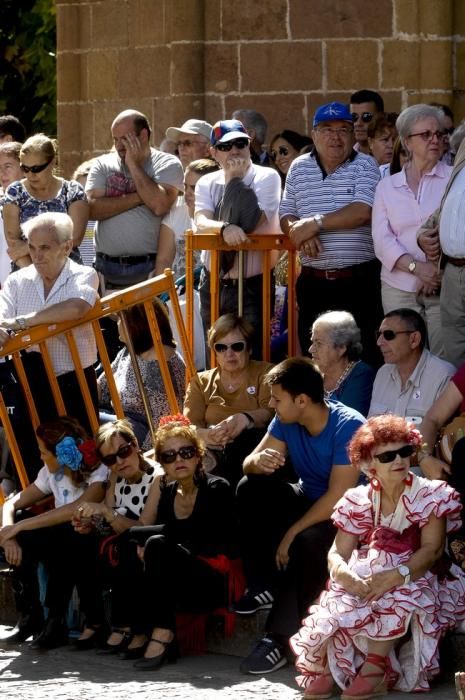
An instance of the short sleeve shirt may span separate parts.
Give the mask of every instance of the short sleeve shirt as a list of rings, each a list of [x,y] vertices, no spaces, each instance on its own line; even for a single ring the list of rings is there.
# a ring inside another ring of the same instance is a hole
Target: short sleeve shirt
[[[97,222],[95,234],[95,242],[96,252],[115,257],[120,256],[138,256],[157,253],[158,239],[162,216],[155,215],[144,203],[127,211]],[[111,152],[95,159],[88,176],[86,187],[87,192],[97,189],[104,190],[104,197],[118,197],[136,192],[136,188],[129,171],[116,152]],[[180,161],[175,156],[153,149],[143,166],[145,173],[157,184],[171,185],[183,192],[183,170]]]
[[[313,436],[301,425],[297,423],[283,423],[275,416],[268,428],[268,432],[277,439],[285,443],[294,468],[299,478],[300,483],[306,496],[313,501],[321,497],[328,489],[330,475],[333,465],[348,465],[350,461],[347,452],[348,445],[356,430],[365,422],[365,418],[358,412],[338,402],[329,401],[328,405],[330,410],[326,426],[319,435]]]
[[[64,474],[61,476],[50,472],[46,465],[41,468],[34,483],[39,490],[46,495],[53,495],[54,498],[55,508],[72,503],[82,496],[87,488],[93,483],[104,482],[108,481],[108,470],[106,466],[101,465],[92,472],[85,481],[77,486],[68,475]]]

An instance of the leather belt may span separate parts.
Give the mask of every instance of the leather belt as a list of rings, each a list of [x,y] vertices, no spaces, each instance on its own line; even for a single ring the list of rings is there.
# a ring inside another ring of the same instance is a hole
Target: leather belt
[[[352,267],[341,268],[335,269],[326,269],[328,270],[319,269],[307,266],[303,266],[301,270],[301,274],[305,276],[310,276],[319,279],[325,279],[329,281],[340,279],[345,279],[354,277],[354,271]]]
[[[140,256],[110,256],[103,253],[96,253],[96,257],[110,262],[125,265],[134,265],[152,261],[156,260],[156,254],[151,254]]]
[[[465,267],[465,258],[457,258],[446,256],[445,257],[445,261],[456,267]]]

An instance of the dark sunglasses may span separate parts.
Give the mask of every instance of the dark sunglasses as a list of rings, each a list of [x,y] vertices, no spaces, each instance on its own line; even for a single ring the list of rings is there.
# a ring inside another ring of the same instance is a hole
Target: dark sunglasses
[[[289,150],[287,147],[281,146],[280,146],[277,151],[273,150],[270,153],[270,158],[274,161],[275,161],[278,155],[285,156],[289,154]]]
[[[109,467],[113,466],[117,462],[117,458],[124,459],[130,456],[134,450],[134,445],[130,443],[121,446],[115,453],[104,455],[99,453],[100,460],[104,465]]]
[[[384,464],[389,463],[394,461],[397,455],[402,458],[411,457],[415,451],[415,446],[411,445],[406,445],[402,447],[395,450],[386,451],[373,456],[379,461]]]
[[[360,114],[353,112],[351,114],[353,122],[355,122],[359,119],[360,119],[365,123],[369,123],[373,118],[373,113],[369,112],[364,112]]]
[[[401,331],[396,331],[389,329],[381,331],[380,330],[376,331],[376,341],[382,336],[386,341],[391,341],[395,339],[397,335],[402,334],[409,334],[415,332],[414,329]]]
[[[49,165],[52,162],[53,158],[50,158],[46,163],[38,165],[29,166],[23,165],[25,164],[20,164],[20,169],[26,174],[30,172],[31,172],[35,174],[39,173],[45,170]]]
[[[197,453],[196,447],[192,446],[184,446],[177,450],[167,450],[160,453],[160,459],[162,463],[169,464],[175,462],[178,455],[184,460],[192,459]]]
[[[220,143],[216,144],[215,148],[222,152],[229,152],[234,146],[239,149],[245,149],[249,144],[249,139],[237,139],[224,143]]]
[[[245,341],[238,341],[230,344],[222,343],[214,343],[214,349],[216,353],[223,353],[230,349],[236,353],[240,353],[245,349],[246,345]]]

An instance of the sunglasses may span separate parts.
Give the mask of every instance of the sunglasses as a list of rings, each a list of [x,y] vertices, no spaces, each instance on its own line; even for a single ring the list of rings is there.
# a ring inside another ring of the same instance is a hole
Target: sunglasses
[[[419,132],[410,134],[409,137],[419,136],[423,141],[427,142],[432,141],[435,136],[439,140],[443,138],[445,132],[438,130],[434,131],[428,130],[427,131]]]
[[[409,334],[415,332],[414,329],[401,331],[396,331],[388,329],[381,331],[376,331],[376,341],[382,336],[386,341],[391,341],[395,339],[399,334]]]
[[[273,150],[270,153],[270,158],[274,161],[275,161],[278,155],[285,156],[289,154],[289,150],[287,147],[281,146],[279,146],[277,151]]]
[[[244,138],[245,139],[238,139],[234,140],[224,143],[219,143],[215,145],[216,149],[222,152],[229,152],[234,146],[239,149],[243,149],[249,146],[249,140]]]
[[[104,465],[109,467],[113,466],[116,462],[118,458],[123,459],[127,458],[133,453],[134,449],[134,444],[129,443],[121,446],[115,453],[105,455],[99,454],[100,460]]]
[[[30,172],[34,173],[35,174],[39,173],[43,171],[49,166],[53,159],[54,158],[50,158],[46,163],[39,165],[27,166],[23,164],[20,164],[20,169],[26,174]]]
[[[245,341],[238,341],[230,344],[222,343],[214,343],[214,349],[216,353],[223,353],[230,349],[236,353],[240,353],[245,349],[246,345]]]
[[[361,121],[365,123],[369,123],[373,118],[374,114],[370,112],[364,112],[360,114],[354,112],[352,113],[351,114],[352,120],[355,122],[361,119]]]
[[[160,453],[160,459],[162,463],[169,464],[175,462],[178,455],[184,460],[192,459],[197,453],[196,447],[192,446],[186,446],[179,448],[179,450],[167,450]]]
[[[394,461],[397,455],[402,458],[406,458],[412,456],[415,451],[415,447],[412,445],[406,445],[402,447],[395,450],[386,451],[373,456],[379,461],[384,464],[389,463]]]

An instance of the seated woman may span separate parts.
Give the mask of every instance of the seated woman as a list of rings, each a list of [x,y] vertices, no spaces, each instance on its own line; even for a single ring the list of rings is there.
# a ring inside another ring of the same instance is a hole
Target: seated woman
[[[152,423],[157,425],[160,417],[170,411],[167,396],[162,377],[145,310],[143,305],[136,305],[127,309],[126,316],[129,334],[133,344],[134,350],[138,357],[138,363],[146,393],[150,402]],[[126,416],[130,421],[143,451],[151,448],[151,437],[142,399],[136,379],[130,354],[127,348],[122,348],[111,364],[116,385]],[[185,389],[185,365],[177,350],[165,305],[156,297],[152,302],[159,329],[165,355],[178,404],[182,408]],[[103,372],[98,379],[101,411],[100,422],[113,421],[116,417],[112,411],[110,394],[106,376]],[[118,321],[120,339],[126,343],[121,321]]]
[[[221,564],[221,555],[235,556],[233,494],[227,482],[219,477],[204,473],[202,465],[205,448],[196,428],[183,415],[162,418],[156,436],[156,457],[163,467],[165,474],[155,479],[141,518],[144,524],[155,523],[154,527],[136,527],[131,530],[131,535],[144,549],[139,549],[144,561],[144,584],[141,590],[147,592],[144,598],[144,623],[148,629],[149,638],[144,657],[135,662],[134,666],[142,670],[156,670],[166,661],[173,660],[177,655],[176,632],[176,612],[205,613],[228,604],[228,585]]]
[[[77,532],[85,536],[94,532],[96,523],[101,533],[120,535],[127,532],[139,518],[145,506],[150,488],[155,477],[161,470],[158,465],[143,456],[135,434],[127,420],[117,420],[102,425],[97,432],[95,438],[97,453],[102,463],[111,469],[111,474],[104,500],[100,503],[88,502],[81,503],[74,513],[73,524]],[[123,650],[129,645],[130,650],[142,642],[136,638],[132,639],[126,615],[128,588],[134,589],[134,581],[129,570],[130,582],[124,577],[125,569],[117,566],[104,566],[104,562],[94,558],[87,563],[86,576],[95,583],[93,594],[96,599],[101,595],[100,579],[105,575],[111,583],[111,605],[113,630],[104,648],[104,653],[115,653]],[[81,635],[75,642],[76,649],[83,650],[91,648],[100,640],[99,631],[103,620],[87,618]]]
[[[39,635],[32,644],[33,648],[54,648],[68,642],[64,620],[73,587],[77,584],[82,600],[87,600],[86,580],[82,578],[81,561],[76,549],[78,537],[70,523],[77,505],[82,502],[98,502],[103,498],[108,469],[98,463],[94,444],[76,420],[66,417],[61,417],[53,421],[39,425],[36,432],[42,459],[44,463],[34,483],[5,502],[3,506],[0,534],[0,545],[4,550],[6,559],[13,567],[13,582],[19,619],[13,634],[1,641],[14,644],[24,642],[32,635]],[[38,562],[44,562],[48,575],[48,580],[45,604],[49,611],[47,620],[44,626],[38,586],[37,569]],[[26,509],[49,495],[54,495],[54,508],[32,517]],[[14,517],[21,514],[22,520]]]
[[[367,473],[371,483],[349,490],[336,505],[332,517],[338,531],[328,557],[330,580],[316,605],[311,606],[301,630],[291,638],[291,645],[297,656],[298,682],[304,689],[304,698],[328,698],[337,684],[344,700],[382,695],[389,689],[407,692],[429,690],[429,682],[439,671],[438,641],[465,618],[465,578],[460,569],[443,556],[446,533],[460,527],[458,494],[442,481],[432,481],[409,473],[410,459],[421,446],[422,435],[403,418],[390,415],[372,417],[356,432],[348,447],[352,463]]]
[[[338,401],[359,411],[362,415],[366,416],[370,405],[375,372],[370,366],[360,360],[363,348],[360,339],[360,331],[353,316],[345,311],[331,311],[320,315],[312,325],[310,352],[313,360],[317,363],[324,376],[325,399]]]
[[[253,328],[248,321],[233,314],[224,314],[215,322],[208,332],[208,345],[216,352],[217,367],[199,373],[192,378],[188,386],[184,403],[184,413],[199,430],[199,436],[207,445],[216,461],[214,472],[226,478],[234,487],[242,476],[242,461],[260,441],[273,414],[269,407],[270,389],[263,381],[266,374],[271,367],[270,363],[250,359]]]

